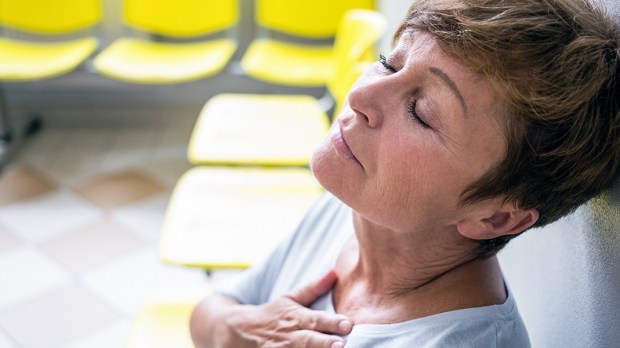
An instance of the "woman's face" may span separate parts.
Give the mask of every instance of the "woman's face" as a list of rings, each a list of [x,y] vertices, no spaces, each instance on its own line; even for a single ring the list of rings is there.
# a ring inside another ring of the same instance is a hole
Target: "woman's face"
[[[503,159],[506,149],[502,102],[490,83],[444,52],[432,35],[418,32],[405,32],[393,52],[382,62],[377,62],[355,83],[348,96],[348,103],[334,123],[329,135],[315,152],[312,159],[312,170],[321,184],[357,212],[374,223],[398,231],[414,231],[456,223],[472,211],[473,207],[459,207],[459,198],[466,188]]]

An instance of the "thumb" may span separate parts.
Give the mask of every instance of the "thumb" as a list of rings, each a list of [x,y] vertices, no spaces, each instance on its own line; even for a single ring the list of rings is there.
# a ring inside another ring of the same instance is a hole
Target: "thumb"
[[[306,285],[289,296],[288,297],[301,305],[306,307],[313,303],[317,299],[321,296],[328,292],[333,286],[337,279],[337,274],[333,269],[329,271],[319,279],[310,284]]]

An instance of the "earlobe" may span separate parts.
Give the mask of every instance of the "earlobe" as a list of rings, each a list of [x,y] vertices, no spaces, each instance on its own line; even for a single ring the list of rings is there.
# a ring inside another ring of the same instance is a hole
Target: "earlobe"
[[[460,221],[457,225],[458,232],[465,237],[478,240],[489,239],[504,235],[512,235],[520,233],[534,224],[539,216],[538,211],[533,208],[528,210],[522,210],[500,211],[496,212],[489,217]]]

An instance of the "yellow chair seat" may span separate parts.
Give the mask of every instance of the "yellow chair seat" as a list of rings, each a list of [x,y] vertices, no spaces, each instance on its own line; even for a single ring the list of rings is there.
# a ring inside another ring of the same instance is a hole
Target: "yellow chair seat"
[[[308,96],[282,95],[223,94],[214,97],[206,103],[198,119],[189,143],[188,158],[193,164],[234,164],[267,165],[308,165],[313,151],[324,138],[329,129],[329,118],[319,107],[315,98]]]
[[[153,42],[135,39],[118,39],[94,59],[94,66],[101,74],[111,78],[134,83],[157,84],[188,82],[208,77],[220,72],[226,65],[236,49],[236,43],[232,40],[224,39],[195,43],[175,43]]]
[[[189,327],[190,316],[194,306],[211,292],[211,285],[205,281],[204,283],[172,283],[163,287],[158,287],[148,295],[143,306],[135,317],[125,345],[126,348],[193,348]]]
[[[98,41],[94,38],[85,38],[77,40],[61,42],[30,42],[13,40],[4,38],[0,38],[0,80],[5,81],[27,81],[44,79],[59,76],[69,72],[73,70],[83,62],[94,52],[98,45]]]
[[[171,347],[180,348],[194,348],[189,328],[189,322],[191,314],[196,303],[162,303],[160,304],[149,304],[143,307],[136,317],[126,345],[127,348],[167,348]]]
[[[270,252],[283,237],[291,233],[320,194],[322,190],[308,169],[295,168],[194,167],[184,174],[177,184],[169,204],[164,222],[160,243],[160,256],[168,263],[211,269],[220,268],[246,268]]]
[[[247,75],[260,80],[277,84],[309,87],[325,86],[333,74],[333,48],[329,46],[319,46],[299,45],[267,39],[261,39],[253,42],[248,48],[241,61],[242,67]]]

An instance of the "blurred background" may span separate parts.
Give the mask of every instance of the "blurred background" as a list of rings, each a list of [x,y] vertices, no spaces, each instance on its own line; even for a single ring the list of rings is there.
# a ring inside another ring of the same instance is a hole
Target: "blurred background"
[[[313,148],[323,138],[357,76],[382,53],[390,52],[391,36],[412,1],[373,0],[0,0],[0,348],[192,347],[187,324],[193,306],[213,288],[264,256],[295,225],[322,191],[310,173],[308,163]],[[620,191],[619,184],[560,221],[515,239],[499,256],[506,279],[516,297],[534,347],[618,347],[619,310]],[[613,14],[620,10],[616,0],[603,0]]]
[[[86,1],[0,0],[0,104],[2,112],[0,199],[0,347],[189,347],[186,322],[191,306],[214,285],[251,264],[292,228],[320,191],[307,171],[308,149],[301,149],[301,154],[237,154],[237,150],[260,148],[261,140],[278,138],[277,133],[299,139],[298,133],[277,127],[296,127],[322,137],[327,129],[342,86],[327,86],[335,77],[350,84],[363,67],[352,73],[341,70],[367,60],[376,60],[378,52],[389,53],[391,34],[409,7],[409,1],[301,2],[238,0],[228,9],[214,1],[124,1],[120,0]],[[376,30],[370,34],[352,24],[350,30],[338,29],[347,6],[354,8],[361,6],[378,11],[385,22],[368,17],[358,20],[375,22]],[[298,57],[302,68],[324,60],[326,65],[295,80],[295,67],[284,67]],[[286,27],[286,17],[293,13],[293,22],[330,22],[328,30]],[[254,53],[276,47],[266,58],[247,57],[250,45],[269,39],[279,40],[285,47],[265,41]],[[335,50],[334,37],[344,43],[357,40],[364,35],[363,52],[354,44],[343,43]],[[289,149],[296,146],[276,142],[264,151]],[[226,92],[232,99],[219,99],[206,108],[204,103]],[[267,70],[277,68],[274,77],[259,71],[264,64]],[[206,144],[221,138],[237,144]],[[216,125],[202,129],[201,117]],[[201,153],[201,149],[219,149],[220,153]],[[247,121],[252,114],[261,115],[260,121]],[[286,44],[310,46],[308,51],[290,46]],[[340,63],[332,63],[337,55],[346,56]],[[316,146],[316,138],[311,138],[308,146]],[[299,120],[286,117],[300,113]],[[246,93],[258,95],[248,100]]]

